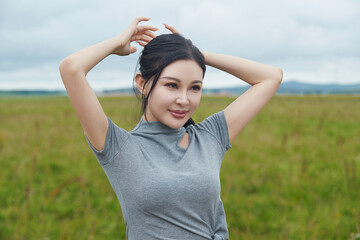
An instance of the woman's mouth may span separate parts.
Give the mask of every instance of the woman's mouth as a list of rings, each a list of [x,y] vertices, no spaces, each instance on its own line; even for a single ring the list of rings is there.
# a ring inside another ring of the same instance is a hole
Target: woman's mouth
[[[169,111],[173,117],[178,118],[184,118],[186,115],[188,111],[180,110],[169,110]]]

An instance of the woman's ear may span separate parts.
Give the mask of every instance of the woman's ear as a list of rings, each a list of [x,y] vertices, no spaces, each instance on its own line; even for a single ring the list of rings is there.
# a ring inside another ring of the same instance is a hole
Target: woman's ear
[[[142,95],[146,96],[147,92],[146,94],[146,89],[144,89],[144,87],[146,80],[142,77],[141,73],[137,73],[135,77],[135,80],[136,86],[138,90]]]

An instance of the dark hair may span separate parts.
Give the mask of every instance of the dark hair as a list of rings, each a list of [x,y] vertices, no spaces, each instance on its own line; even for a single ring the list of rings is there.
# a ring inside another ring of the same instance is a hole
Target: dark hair
[[[177,60],[193,60],[199,64],[203,71],[203,77],[204,77],[206,69],[204,57],[198,48],[192,44],[191,40],[185,38],[178,34],[162,34],[151,40],[144,48],[139,58],[138,64],[140,65],[139,71],[145,80],[145,83],[143,87],[143,91],[148,83],[150,83],[151,77],[153,80],[149,92],[145,95],[137,90],[134,83],[134,90],[136,94],[142,100],[142,114],[145,114],[145,120],[146,118],[146,110],[148,103],[148,99],[162,72],[166,66]],[[191,117],[184,125],[184,128],[191,124],[195,124]]]

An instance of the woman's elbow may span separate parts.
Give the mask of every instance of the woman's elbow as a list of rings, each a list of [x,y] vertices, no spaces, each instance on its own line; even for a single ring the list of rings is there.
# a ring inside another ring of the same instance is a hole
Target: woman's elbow
[[[60,62],[59,69],[61,75],[66,75],[71,74],[69,75],[75,74],[78,70],[75,63],[72,58],[68,57],[66,57]]]
[[[281,83],[283,79],[283,70],[280,68],[276,68],[276,70],[274,74],[274,78],[277,82]]]
[[[267,80],[268,83],[271,83],[277,90],[280,86],[283,78],[283,73],[282,69],[275,67],[277,68],[274,68],[272,73]]]

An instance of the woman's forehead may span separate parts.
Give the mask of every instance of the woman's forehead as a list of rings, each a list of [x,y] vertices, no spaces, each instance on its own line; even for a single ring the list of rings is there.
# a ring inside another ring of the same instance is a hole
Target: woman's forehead
[[[191,60],[178,60],[174,62],[165,67],[160,76],[160,78],[166,76],[176,78],[181,80],[183,78],[189,78],[193,80],[202,80],[203,76],[203,71],[199,65],[195,61]]]

